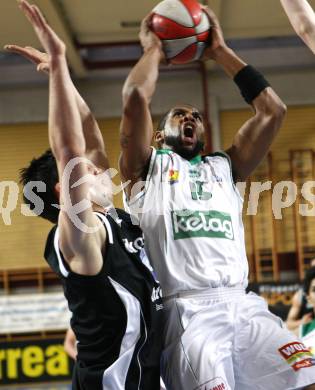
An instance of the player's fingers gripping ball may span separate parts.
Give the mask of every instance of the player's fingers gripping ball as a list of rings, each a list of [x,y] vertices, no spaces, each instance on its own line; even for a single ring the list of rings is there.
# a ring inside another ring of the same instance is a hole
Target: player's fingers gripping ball
[[[151,21],[151,28],[160,39],[163,45],[163,49],[167,60],[174,64],[183,64],[191,62],[200,58],[207,44],[209,36],[210,23],[208,17],[199,3],[195,0],[164,0],[157,5],[153,10],[153,15]]]

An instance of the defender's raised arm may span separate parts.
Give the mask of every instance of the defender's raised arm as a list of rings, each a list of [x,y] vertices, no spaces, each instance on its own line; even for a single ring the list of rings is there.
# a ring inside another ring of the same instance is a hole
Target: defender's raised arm
[[[71,270],[84,274],[96,274],[102,265],[101,248],[101,242],[105,242],[106,234],[104,229],[100,229],[94,234],[89,234],[71,218],[70,212],[76,213],[77,221],[88,227],[96,228],[100,226],[98,219],[92,212],[92,207],[86,203],[90,201],[90,190],[98,168],[86,159],[86,144],[79,110],[77,104],[75,91],[70,76],[66,58],[66,48],[64,44],[47,23],[40,11],[35,5],[30,5],[27,1],[21,0],[20,7],[32,25],[41,43],[49,57],[49,142],[57,164],[59,180],[56,190],[58,194],[61,207],[59,215],[59,244],[66,261],[70,264]],[[67,178],[65,172],[76,158],[81,160],[71,168]],[[91,177],[91,182],[85,180],[80,184],[76,183],[81,179]],[[77,205],[83,206],[75,211]]]

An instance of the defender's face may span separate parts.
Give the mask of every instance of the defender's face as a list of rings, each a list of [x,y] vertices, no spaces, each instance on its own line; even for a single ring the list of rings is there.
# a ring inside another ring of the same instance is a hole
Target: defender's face
[[[83,185],[87,186],[87,190],[85,190],[84,195],[87,199],[91,201],[94,206],[100,206],[104,208],[112,207],[113,203],[113,191],[111,178],[108,172],[96,166],[90,161],[86,159],[85,162],[79,162],[80,165],[83,164],[85,165],[85,174],[78,180],[74,184],[70,182],[70,178],[73,174],[73,172],[76,172],[76,176],[78,177],[82,171],[75,171],[75,167],[73,167],[71,172],[67,172],[70,174],[70,177],[63,177],[55,186],[55,193],[60,203],[61,189],[61,185],[65,185],[68,192],[70,187],[74,185],[77,186]],[[71,180],[75,180],[72,177]]]
[[[106,208],[111,206],[113,202],[112,183],[109,174],[105,171],[97,167],[92,163],[87,166],[90,177],[88,181],[89,187],[88,196],[91,202],[102,207]]]
[[[315,279],[313,279],[310,285],[310,286],[307,298],[309,303],[313,306],[314,310],[315,308]]]
[[[189,106],[177,106],[170,111],[168,118],[165,125],[164,133],[166,144],[168,137],[177,138],[183,148],[187,150],[194,150],[198,142],[198,141],[204,143],[204,133],[205,133],[202,116],[196,108]]]

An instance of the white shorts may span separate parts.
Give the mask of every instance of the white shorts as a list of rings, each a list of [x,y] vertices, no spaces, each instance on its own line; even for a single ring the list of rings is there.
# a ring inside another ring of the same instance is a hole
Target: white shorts
[[[162,358],[162,375],[168,390],[282,390],[297,389],[315,383],[315,357],[303,345],[299,339],[284,327],[281,319],[269,312],[265,300],[252,293],[246,294],[242,288],[218,288],[197,295],[185,293],[175,298],[166,299],[165,306],[167,320],[164,339],[165,347]]]

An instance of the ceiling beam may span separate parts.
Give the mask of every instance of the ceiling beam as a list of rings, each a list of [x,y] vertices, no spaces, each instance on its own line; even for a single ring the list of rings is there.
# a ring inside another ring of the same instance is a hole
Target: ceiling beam
[[[85,77],[87,73],[81,57],[74,43],[71,31],[56,0],[35,0],[36,5],[40,8],[46,19],[50,25],[57,34],[64,42],[67,48],[67,57],[69,65],[73,72],[76,77]]]

